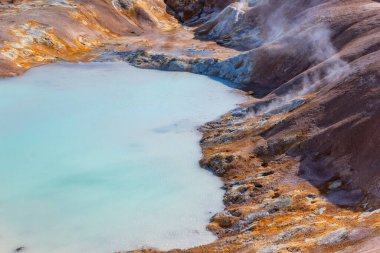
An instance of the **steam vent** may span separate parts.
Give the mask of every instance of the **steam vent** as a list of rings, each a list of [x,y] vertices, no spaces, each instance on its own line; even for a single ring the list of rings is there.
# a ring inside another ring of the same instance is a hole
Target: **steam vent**
[[[380,253],[380,1],[375,0],[25,0],[0,0],[0,253],[183,253],[276,253],[299,252]]]

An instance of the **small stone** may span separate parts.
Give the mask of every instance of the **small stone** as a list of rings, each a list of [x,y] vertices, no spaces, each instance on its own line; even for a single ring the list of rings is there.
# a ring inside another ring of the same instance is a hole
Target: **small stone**
[[[321,208],[315,211],[314,213],[318,215],[322,215],[326,210],[326,207],[322,207],[324,208]]]
[[[252,225],[250,226],[248,226],[245,230],[244,228],[243,232],[251,232],[255,230],[256,228],[256,226]]]
[[[274,201],[266,204],[265,207],[268,211],[269,210],[275,209],[282,210],[290,206],[293,202],[293,201],[289,196],[285,195],[281,196]]]
[[[332,182],[331,182],[328,187],[330,190],[335,190],[341,187],[343,183],[342,182],[341,180],[337,180]]]
[[[189,65],[187,63],[180,60],[174,60],[172,61],[171,61],[167,67],[167,70],[172,71],[184,71],[188,69],[189,69]]]
[[[349,231],[345,228],[341,228],[337,230],[336,230],[325,235],[317,239],[317,243],[320,245],[335,244],[339,243],[346,240],[347,239],[349,235]]]
[[[208,168],[218,176],[222,176],[226,173],[228,172],[231,167],[230,164],[233,160],[235,158],[231,158],[234,156],[227,156],[226,158],[225,154],[221,153],[218,153],[211,157],[209,163],[204,165]]]
[[[223,211],[215,215],[211,218],[211,222],[215,222],[216,223],[222,228],[228,228],[232,226],[238,218],[237,218],[232,215],[227,211]]]
[[[376,209],[378,210],[375,210],[371,212],[365,212],[360,215],[359,218],[363,218],[368,217],[375,214],[380,214],[380,209]]]
[[[270,213],[268,212],[255,212],[250,214],[243,219],[239,221],[238,226],[241,227],[245,226],[246,225],[250,224],[254,221],[260,218],[270,215]]]
[[[19,247],[14,251],[19,252],[20,252],[24,250],[26,248],[22,246],[20,247]]]
[[[269,172],[264,172],[259,174],[258,177],[266,177],[271,175],[274,174],[274,171],[267,171]]]
[[[279,242],[293,239],[299,236],[309,233],[313,231],[313,228],[309,226],[304,226],[300,225],[302,226],[298,226],[291,228],[288,230],[282,232],[276,237],[275,242]]]
[[[275,253],[279,252],[285,247],[281,245],[277,245],[279,246],[264,246],[257,249],[257,253]]]
[[[234,186],[227,190],[227,191],[223,199],[224,203],[227,204],[235,204],[244,202],[245,200],[249,198],[249,188],[245,185],[239,186],[241,185],[236,185],[238,186]]]
[[[231,155],[230,155],[225,158],[226,162],[227,163],[231,163],[235,160],[235,156]]]
[[[315,194],[310,194],[306,196],[306,199],[310,201],[311,201],[317,198],[318,196]]]
[[[244,117],[248,114],[248,110],[245,108],[239,108],[237,109],[236,109],[232,111],[231,110],[231,114],[233,117],[240,118]]]
[[[287,247],[286,250],[290,252],[303,252],[303,250],[299,247],[289,246],[291,247]]]

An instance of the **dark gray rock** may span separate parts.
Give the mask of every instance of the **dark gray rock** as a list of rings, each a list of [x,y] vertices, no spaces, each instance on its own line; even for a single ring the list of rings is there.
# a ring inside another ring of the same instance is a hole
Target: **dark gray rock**
[[[323,245],[336,244],[344,241],[347,239],[348,239],[350,233],[347,228],[341,228],[337,230],[336,230],[325,235],[321,237],[316,240],[319,245]]]
[[[342,190],[334,192],[333,192],[329,194],[326,196],[328,200],[337,205],[342,206],[354,206],[358,204],[363,200],[364,196],[361,190],[355,190],[349,191]]]
[[[293,227],[287,230],[282,232],[276,237],[274,241],[277,242],[285,241],[290,240],[302,235],[304,236],[304,235],[312,232],[313,230],[314,232],[314,228],[309,226],[304,226],[303,225],[299,226]]]

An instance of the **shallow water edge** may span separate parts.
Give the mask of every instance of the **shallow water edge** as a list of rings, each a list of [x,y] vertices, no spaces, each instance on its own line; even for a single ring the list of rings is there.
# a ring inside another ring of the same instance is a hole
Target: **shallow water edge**
[[[19,245],[25,245],[29,253],[38,248],[37,252],[78,252],[82,251],[103,252],[107,250],[127,249],[150,246],[166,249],[181,247],[185,248],[208,243],[216,238],[204,229],[212,214],[223,209],[221,182],[197,166],[201,156],[198,143],[200,138],[197,127],[231,109],[243,99],[239,96],[228,94],[232,90],[205,77],[181,73],[173,73],[135,69],[124,63],[98,63],[73,65],[51,65],[35,69],[20,77],[2,80],[0,87],[5,98],[0,104],[2,118],[10,117],[0,129],[6,134],[1,135],[2,164],[9,168],[21,160],[11,174],[3,174],[1,178],[7,178],[7,182],[3,182],[1,192],[11,192],[13,196],[0,196],[0,206],[3,216],[2,224],[7,224],[5,240],[13,241],[12,245],[3,245],[5,252],[13,250]],[[109,224],[119,224],[106,234],[96,232]],[[154,178],[165,179],[165,188],[154,187]],[[79,238],[70,232],[79,230],[89,237]],[[133,175],[125,176],[123,164],[127,164]],[[134,84],[128,85],[122,84],[126,74]],[[130,218],[130,210],[138,210],[139,217]],[[101,213],[94,213],[100,202],[104,203]],[[153,164],[164,163],[153,171],[148,168]],[[158,149],[148,143],[153,140],[160,145]],[[159,217],[156,212],[164,207],[165,213]],[[144,220],[144,226],[138,223],[124,223],[132,221]],[[189,181],[198,183],[202,188],[189,185]],[[172,146],[183,148],[168,153]],[[101,169],[102,164],[108,166],[108,172]],[[38,171],[29,171],[29,167],[37,167]],[[17,93],[16,101],[8,98]],[[49,231],[49,236],[39,233]],[[175,176],[180,167],[182,173]],[[78,84],[77,79],[87,83]],[[129,199],[125,205],[126,192]],[[39,246],[33,244],[37,241],[41,242]],[[29,236],[30,241],[21,239]],[[142,175],[138,168],[144,168]],[[76,200],[70,204],[74,195]],[[125,117],[126,111],[131,117]],[[38,175],[38,179],[29,181]],[[189,113],[184,119],[184,112]],[[135,124],[139,119],[142,124]],[[59,243],[53,238],[60,238]],[[1,173],[10,172],[3,169]],[[167,197],[158,201],[161,196]],[[24,210],[28,210],[27,218]],[[165,224],[166,230],[160,225]],[[129,246],[124,245],[129,240]],[[32,78],[33,84],[28,83]]]

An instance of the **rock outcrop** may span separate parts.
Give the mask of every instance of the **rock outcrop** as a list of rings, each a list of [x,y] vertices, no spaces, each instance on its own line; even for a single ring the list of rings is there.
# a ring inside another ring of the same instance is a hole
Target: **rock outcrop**
[[[181,21],[186,23],[190,23],[209,16],[209,15],[214,13],[215,11],[219,11],[226,7],[232,2],[237,0],[186,0],[182,1],[172,0],[165,0],[166,5],[167,4],[169,11]]]
[[[221,177],[225,183],[224,211],[212,217],[209,229],[219,236],[219,240],[209,245],[187,250],[175,250],[171,252],[356,252],[361,248],[376,250],[380,229],[380,127],[380,28],[380,2],[372,0],[260,0],[222,1],[188,0],[184,1],[168,0],[101,0],[25,1],[0,1],[0,67],[0,76],[18,75],[32,66],[58,61],[126,61],[138,67],[190,72],[218,77],[234,83],[250,96],[247,102],[219,119],[200,128],[203,134],[201,143],[204,155],[201,165]],[[159,252],[154,250],[141,250],[141,252]]]

